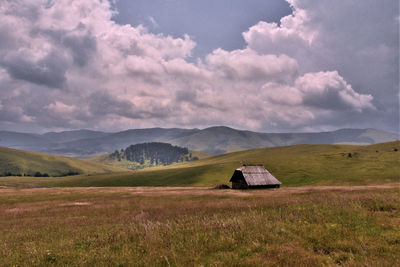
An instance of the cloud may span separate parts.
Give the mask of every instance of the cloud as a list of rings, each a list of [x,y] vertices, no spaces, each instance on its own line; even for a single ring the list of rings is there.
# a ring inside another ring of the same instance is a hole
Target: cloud
[[[155,17],[149,16],[148,19],[151,24],[151,25],[153,29],[157,29],[161,27],[160,26],[154,18]]]
[[[328,72],[308,73],[303,76],[298,78],[295,83],[295,88],[299,90],[303,96],[303,103],[307,105],[314,106],[324,109],[338,110],[346,108],[354,109],[359,112],[366,108],[375,109],[371,102],[373,98],[371,95],[362,95],[354,91],[352,87],[335,71],[332,72]]]
[[[380,120],[395,110],[394,90],[392,74],[394,50],[399,45],[392,42],[392,22],[382,18],[377,26],[375,21],[386,11],[374,10],[373,2],[353,1],[360,5],[325,1],[314,5],[308,0],[290,1],[294,13],[281,19],[280,23],[259,22],[242,34],[248,45],[242,49],[230,51],[218,48],[201,60],[190,58],[196,43],[187,35],[178,38],[152,33],[142,25],[118,25],[111,19],[115,14],[108,1],[89,0],[81,1],[60,0],[52,2],[27,0],[5,2],[0,9],[0,34],[6,38],[0,38],[0,125],[20,129],[24,126],[49,129],[74,128],[90,128],[110,131],[135,127],[202,127],[219,124],[255,130],[315,130],[349,126],[369,127],[373,117],[377,125],[382,125]],[[343,11],[349,6],[353,8],[354,26],[343,23]],[[367,11],[373,13],[372,20],[363,19],[362,14]],[[364,37],[351,31],[359,26]],[[381,39],[373,38],[377,33]]]
[[[96,51],[96,39],[89,34],[85,34],[80,36],[78,35],[66,35],[62,40],[63,45],[69,49],[74,62],[76,64],[80,67],[82,67],[86,65],[90,58]]]
[[[51,112],[59,113],[62,114],[71,113],[78,109],[76,107],[72,105],[68,105],[64,103],[57,101],[54,103],[50,103],[49,107],[48,105],[48,110]]]
[[[363,109],[375,109],[371,102],[373,98],[371,95],[362,95],[354,91],[352,87],[335,71],[329,72],[308,73],[297,78],[292,86],[284,86],[274,83],[267,83],[263,85],[263,94],[272,102],[278,104],[292,106],[299,106],[301,105],[318,108],[324,110],[340,110],[347,109],[362,112]]]
[[[219,72],[224,78],[229,79],[252,81],[272,80],[284,83],[287,82],[291,82],[298,72],[298,65],[296,60],[285,55],[274,55],[270,54],[266,55],[256,53],[255,51],[250,49],[236,50],[230,52],[218,49],[211,54],[207,56],[206,60],[209,65],[215,72]]]
[[[261,53],[272,53],[277,54],[281,53],[290,54],[296,53],[295,51],[300,48],[311,45],[318,32],[316,28],[309,25],[310,18],[306,10],[296,8],[292,3],[293,10],[293,14],[283,17],[280,21],[280,26],[276,23],[269,23],[262,21],[255,25],[250,27],[248,31],[243,33],[243,36],[250,48]]]
[[[398,15],[399,1],[388,1],[383,5],[371,0],[361,1],[354,1],[334,2],[326,0],[316,2],[308,0],[288,0],[294,10],[292,14],[281,19],[280,24],[261,22],[251,27],[243,35],[250,48],[260,53],[267,54],[284,54],[297,60],[301,66],[300,70],[303,74],[307,72],[330,71],[337,71],[358,91],[362,93],[373,94],[376,100],[385,102],[392,105],[396,104],[392,96],[400,88],[392,84],[398,80],[399,44],[399,22],[395,19]],[[378,88],[385,88],[384,92]]]
[[[66,80],[65,73],[67,68],[65,59],[63,55],[59,55],[55,52],[50,53],[40,60],[32,61],[29,58],[29,53],[23,53],[15,54],[11,53],[5,56],[0,65],[5,68],[11,77],[40,85],[44,85],[53,88],[62,88]]]
[[[127,100],[119,99],[116,97],[111,95],[106,91],[101,91],[99,92],[95,92],[91,94],[88,98],[88,103],[89,111],[92,116],[107,118],[109,116],[118,116],[135,119],[140,119],[144,118],[144,111],[138,111],[133,103]]]

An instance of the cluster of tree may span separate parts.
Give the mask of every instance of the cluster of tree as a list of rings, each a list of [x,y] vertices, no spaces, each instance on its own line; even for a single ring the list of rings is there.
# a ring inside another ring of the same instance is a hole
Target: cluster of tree
[[[4,175],[0,175],[1,176],[19,176],[36,177],[49,177],[51,176],[47,173],[42,173],[38,171],[32,174],[30,173],[13,173],[9,171],[7,171],[2,174]],[[57,177],[68,176],[76,175],[80,174],[79,172],[70,170],[68,172],[57,175]],[[55,175],[54,177],[56,177]]]
[[[193,157],[191,152],[190,154],[188,148],[184,148],[166,143],[156,142],[150,142],[152,143],[147,143],[132,145],[120,151],[116,150],[116,151],[110,154],[110,158],[119,161],[123,159],[141,164],[145,164],[146,161],[149,161],[150,165],[168,165],[177,162],[196,160],[199,158]]]
[[[79,175],[80,173],[76,171],[69,170],[69,171],[65,173],[60,175],[61,176],[68,176]]]
[[[3,173],[4,174],[0,176],[23,176],[23,174],[19,173],[15,174],[11,172],[7,171]]]
[[[49,175],[47,173],[35,172],[34,177],[49,177]]]

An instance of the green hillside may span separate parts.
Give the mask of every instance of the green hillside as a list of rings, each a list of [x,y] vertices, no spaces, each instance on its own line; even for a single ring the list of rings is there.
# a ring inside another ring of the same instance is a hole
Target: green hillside
[[[85,175],[55,179],[47,178],[36,178],[35,183],[48,186],[210,186],[220,183],[228,183],[234,169],[244,164],[262,164],[286,186],[321,185],[358,185],[391,183],[400,181],[400,141],[366,146],[334,145],[302,145],[250,150],[226,154],[196,161],[161,167],[150,168],[132,172],[125,172],[93,175],[89,176]],[[15,183],[32,183],[32,178],[13,178],[0,178],[0,184]]]
[[[63,176],[75,174],[89,174],[111,172],[121,170],[117,168],[100,164],[77,159],[48,154],[33,152],[0,147],[0,176],[9,175],[36,176],[35,175]]]

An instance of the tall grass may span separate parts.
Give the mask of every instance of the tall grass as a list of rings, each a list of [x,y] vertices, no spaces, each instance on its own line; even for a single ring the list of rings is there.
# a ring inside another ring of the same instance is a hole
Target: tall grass
[[[359,266],[395,266],[400,264],[400,195],[398,190],[380,190],[311,192],[302,194],[272,193],[276,191],[250,191],[227,194],[212,190],[199,192],[195,189],[177,191],[173,193],[161,192],[146,193],[139,190],[121,189],[31,189],[5,191],[0,196],[0,261],[4,266],[25,265],[42,266],[46,265],[103,266],[251,266],[259,265],[274,266],[313,266],[330,265]]]

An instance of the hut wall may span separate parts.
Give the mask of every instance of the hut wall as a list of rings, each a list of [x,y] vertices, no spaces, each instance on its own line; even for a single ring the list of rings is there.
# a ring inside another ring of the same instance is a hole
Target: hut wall
[[[248,187],[247,183],[243,180],[238,180],[240,181],[232,181],[232,189],[247,189]]]

